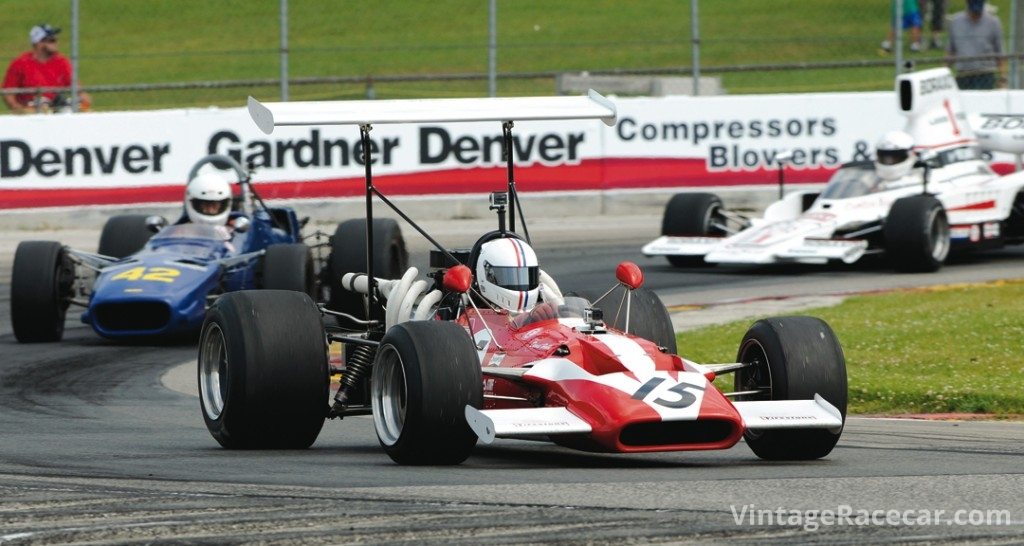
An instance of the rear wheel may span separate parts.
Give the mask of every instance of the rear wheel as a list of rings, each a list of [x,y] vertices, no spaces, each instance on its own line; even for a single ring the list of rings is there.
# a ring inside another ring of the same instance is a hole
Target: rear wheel
[[[223,447],[231,449],[306,449],[315,441],[323,425],[328,409],[329,383],[326,339],[319,310],[307,295],[292,291],[259,290],[233,292],[220,297],[209,310],[201,333],[197,371],[202,413],[209,432]]]
[[[884,225],[886,252],[896,269],[903,272],[933,272],[940,268],[948,255],[950,248],[950,230],[946,213],[940,201],[932,195],[922,194],[899,199],[893,204]]]
[[[26,241],[19,244],[15,253],[11,281],[11,319],[15,338],[20,342],[39,342],[58,341],[62,338],[67,309],[70,303],[75,275],[74,265],[68,258],[62,244],[50,241]]]
[[[120,215],[111,217],[107,220],[101,233],[98,250],[99,254],[116,258],[124,258],[142,249],[151,237],[153,233],[146,224],[147,215]]]
[[[683,193],[674,195],[666,206],[663,218],[661,231],[662,235],[679,236],[721,236],[725,233],[718,226],[724,225],[726,220],[721,213],[724,207],[722,201],[717,195],[709,193]],[[702,256],[665,256],[673,266],[679,267],[706,265]]]
[[[375,359],[371,385],[373,416],[378,439],[389,456],[397,463],[405,465],[449,465],[462,463],[469,456],[477,441],[465,418],[465,407],[482,408],[482,387],[481,370],[473,344],[465,329],[455,323],[436,321],[413,321],[392,326],[382,340]]]
[[[331,240],[331,252],[328,263],[328,284],[330,288],[329,308],[363,319],[367,318],[365,296],[345,289],[341,285],[342,277],[348,272],[366,273],[366,220],[359,219],[346,221],[339,224]],[[395,220],[384,218],[373,219],[374,257],[374,275],[379,278],[393,279],[400,278],[408,267],[408,255],[399,225]],[[383,316],[374,318],[383,319]]]
[[[315,293],[315,278],[311,253],[306,245],[294,243],[295,244],[277,244],[268,246],[262,261],[262,275],[261,288],[268,289],[299,291],[314,297]]]
[[[847,402],[847,379],[844,354],[837,338],[828,324],[818,318],[801,316],[760,319],[748,330],[739,347],[737,362],[753,364],[736,372],[734,387],[736,391],[760,391],[759,394],[740,396],[736,400],[809,400],[817,393],[840,411],[845,422]],[[747,431],[745,437],[747,443],[757,456],[771,460],[806,460],[824,457],[835,447],[841,433],[823,429],[779,429],[781,430]]]

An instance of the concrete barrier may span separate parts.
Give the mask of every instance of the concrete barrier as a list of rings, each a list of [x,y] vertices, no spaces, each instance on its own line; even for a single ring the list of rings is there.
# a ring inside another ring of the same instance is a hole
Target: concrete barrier
[[[520,193],[522,207],[530,217],[574,217],[648,215],[661,216],[665,205],[673,194],[688,191],[712,192],[720,195],[728,207],[751,211],[761,210],[777,198],[777,185],[695,188],[671,188],[562,192]],[[173,221],[183,212],[180,204],[161,203],[133,205],[102,205],[87,207],[61,207],[42,209],[7,210],[0,212],[0,229],[35,230],[87,228],[100,228],[109,216],[120,214],[159,214]],[[444,220],[485,218],[493,214],[488,210],[486,193],[433,196],[400,196],[391,198],[407,215],[418,220]],[[296,208],[300,216],[310,216],[314,223],[329,223],[365,216],[365,200],[361,197],[307,200],[273,200],[270,204],[287,204]],[[398,217],[385,204],[375,201],[374,214],[381,217]],[[822,185],[800,184],[799,189],[815,189]],[[789,186],[792,192],[798,186]]]

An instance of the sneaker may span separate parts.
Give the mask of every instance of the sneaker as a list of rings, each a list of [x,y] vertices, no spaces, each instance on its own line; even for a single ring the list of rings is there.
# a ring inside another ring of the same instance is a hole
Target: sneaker
[[[923,50],[923,45],[919,40],[918,42],[914,42],[910,44],[910,51],[915,52],[919,52]]]
[[[943,49],[943,43],[941,38],[934,37],[930,40],[929,47],[935,50],[939,50]]]
[[[888,40],[883,40],[880,45],[881,49],[886,52],[891,52],[892,50],[892,43]]]

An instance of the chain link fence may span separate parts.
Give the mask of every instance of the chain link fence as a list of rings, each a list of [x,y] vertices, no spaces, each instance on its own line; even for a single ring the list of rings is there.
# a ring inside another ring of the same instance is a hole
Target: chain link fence
[[[608,0],[438,0],[431,2],[400,0],[383,3],[330,2],[318,0],[131,0],[0,0],[5,17],[0,42],[0,58],[10,60],[29,50],[28,29],[43,22],[62,27],[58,49],[69,57],[75,37],[80,88],[92,94],[94,110],[111,110],[242,105],[247,94],[274,101],[286,93],[289,100],[482,96],[487,95],[491,5],[495,7],[497,94],[508,96],[574,92],[571,78],[603,76],[597,89],[607,93],[693,92],[693,74],[701,75],[700,93],[786,93],[890,89],[897,69],[944,65],[945,24],[932,35],[930,21],[945,22],[966,3],[962,0],[922,1],[919,47],[913,27],[888,37],[895,6],[891,0],[731,0],[727,2],[688,0],[645,0],[637,3]],[[1002,21],[1006,45],[1013,46],[1017,0],[989,0],[989,7]],[[72,29],[72,6],[78,4],[77,27]],[[282,64],[287,67],[287,87],[281,86]],[[936,4],[945,6],[941,16],[931,17]],[[1015,47],[1006,47],[1007,57],[1016,62]]]

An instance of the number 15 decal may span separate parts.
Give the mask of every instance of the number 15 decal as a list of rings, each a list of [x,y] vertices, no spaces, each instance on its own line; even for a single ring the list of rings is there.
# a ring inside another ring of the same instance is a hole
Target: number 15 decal
[[[121,272],[111,278],[111,280],[119,280],[136,281],[140,280],[147,281],[154,281],[172,283],[176,277],[180,276],[180,270],[174,268],[164,267],[134,267]]]
[[[703,391],[705,387],[682,382],[665,389],[666,392],[672,393],[679,398],[675,400],[667,399],[659,396],[651,402],[672,409],[681,409],[689,407],[697,401],[697,397],[694,393],[686,389],[691,389],[697,391]],[[654,377],[649,380],[638,389],[632,396],[633,399],[639,400],[643,400],[667,379],[663,377]]]

